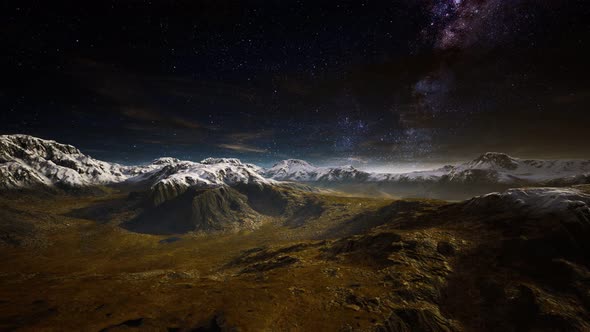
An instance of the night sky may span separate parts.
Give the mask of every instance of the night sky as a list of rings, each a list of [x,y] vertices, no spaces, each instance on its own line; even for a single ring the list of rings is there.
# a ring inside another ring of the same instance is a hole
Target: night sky
[[[352,164],[366,169],[419,168],[471,159],[486,151],[498,151],[529,158],[590,158],[589,138],[590,114],[590,7],[589,1],[529,0],[267,1],[93,1],[61,3],[57,1],[4,1],[0,6],[0,69],[0,134],[25,133],[72,144],[96,158],[129,164],[145,162],[164,155],[197,161],[207,156],[229,156],[264,165],[288,158],[302,158],[321,165]]]

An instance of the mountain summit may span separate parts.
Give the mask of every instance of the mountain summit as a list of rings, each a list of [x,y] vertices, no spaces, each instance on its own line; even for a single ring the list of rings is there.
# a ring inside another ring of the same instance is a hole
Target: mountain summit
[[[1,135],[0,140],[0,188],[6,189],[56,185],[70,187],[77,187],[121,182],[127,178],[124,167],[117,164],[100,161],[83,154],[72,145],[61,144],[51,140],[46,140],[26,135]]]
[[[84,154],[73,146],[25,135],[1,135],[0,140],[0,188],[5,189],[31,188],[39,186],[46,187],[76,188],[124,183],[136,184],[144,183],[156,190],[163,190],[169,192],[172,187],[176,193],[190,187],[215,187],[240,183],[268,183],[273,182],[262,177],[257,166],[243,163],[235,158],[207,158],[200,163],[165,157],[154,160],[150,165],[126,166],[98,160]]]
[[[265,176],[276,180],[287,181],[314,182],[337,181],[361,181],[367,178],[369,173],[358,170],[351,166],[331,167],[317,167],[303,160],[295,159],[288,159],[277,163],[272,167],[263,172]]]
[[[468,163],[471,168],[488,168],[499,169],[514,170],[518,167],[518,163],[517,159],[513,158],[508,155],[503,153],[493,152],[487,152],[472,161]]]

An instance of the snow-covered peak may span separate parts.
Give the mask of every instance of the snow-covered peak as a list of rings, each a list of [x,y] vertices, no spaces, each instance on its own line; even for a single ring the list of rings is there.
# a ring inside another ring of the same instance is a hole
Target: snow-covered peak
[[[288,160],[283,160],[274,164],[271,168],[267,169],[267,172],[274,173],[282,172],[283,173],[306,172],[313,172],[318,170],[319,168],[303,160],[295,159],[286,159]]]
[[[148,174],[152,182],[153,200],[154,204],[159,204],[181,194],[191,187],[210,188],[220,187],[227,185],[231,186],[241,184],[255,184],[260,185],[275,184],[274,180],[265,178],[260,174],[258,169],[248,164],[242,164],[239,160],[230,158],[209,158],[204,160],[205,162],[197,163],[188,161],[184,161],[171,165],[167,165],[163,168]]]
[[[239,159],[233,158],[214,158],[210,157],[205,159],[200,162],[202,164],[214,165],[215,164],[225,164],[242,165],[242,163]]]
[[[151,165],[168,165],[178,163],[181,161],[177,158],[167,157],[161,157],[152,161]]]
[[[351,166],[333,167],[317,167],[305,161],[297,159],[288,159],[277,163],[272,167],[263,172],[265,176],[276,180],[298,181],[305,182],[328,181],[346,181],[366,179],[368,173],[360,171]]]
[[[160,188],[168,186],[185,189],[192,186],[212,187],[242,183],[273,183],[274,181],[262,177],[260,168],[251,164],[243,164],[240,160],[232,158],[208,158],[199,163],[169,157],[159,158],[147,165],[135,166],[127,166],[96,160],[82,153],[73,146],[25,135],[2,135],[0,139],[0,188],[9,189],[28,188],[39,186],[83,187],[97,185],[104,185],[127,182],[136,184],[140,183]]]
[[[80,155],[81,153],[78,149],[71,145],[57,143],[56,141],[51,140],[47,140],[27,135],[18,134],[14,135],[0,135],[0,160],[8,161],[15,157],[22,157],[21,153],[25,153],[27,155],[35,155],[41,157],[50,159],[55,156],[66,154],[75,155]]]
[[[305,161],[296,159],[287,159],[289,160],[284,160],[277,163],[270,168],[265,170],[264,175],[267,177],[279,180],[306,181],[314,181],[321,168],[316,167]]]
[[[185,161],[169,157],[158,158],[149,164],[138,166],[124,166],[94,159],[84,154],[74,146],[25,135],[1,135],[0,140],[0,189],[23,188],[38,186],[54,186],[79,187],[126,182],[154,186],[160,183],[174,185],[184,188],[191,186],[205,186],[232,185],[238,183],[285,181],[314,182],[376,182],[429,184],[440,183],[444,185],[452,183],[467,184],[471,186],[478,184],[527,185],[555,185],[585,183],[590,179],[590,160],[527,160],[511,157],[502,153],[488,152],[471,161],[454,166],[447,166],[429,171],[420,171],[400,174],[370,173],[359,170],[351,166],[317,167],[303,160],[291,159],[281,161],[266,170],[252,164],[243,163],[237,158],[208,158],[198,162]]]
[[[317,167],[305,161],[296,159],[284,160],[265,170],[264,175],[272,179],[304,182],[327,181],[333,182],[346,181],[412,183],[433,183],[437,182],[446,183],[485,184],[516,184],[520,185],[535,184],[547,184],[551,181],[567,178],[568,182],[583,183],[590,172],[590,161],[580,160],[526,160],[515,158],[503,153],[493,152],[487,152],[473,160],[459,165],[448,165],[437,169],[394,174],[382,173],[370,173],[358,170],[351,166],[329,167]]]
[[[199,184],[205,186],[217,186],[227,184],[231,185],[239,183],[267,183],[272,181],[264,178],[253,169],[244,164],[236,164],[230,161],[226,162],[220,162],[213,164],[197,163],[188,161],[184,161],[174,165],[170,165],[165,168],[165,176],[161,177],[156,183],[161,182],[171,182],[182,183],[187,186],[190,186]]]
[[[124,168],[120,165],[97,160],[83,154],[76,148],[70,145],[57,143],[51,140],[46,140],[26,135],[1,135],[0,140],[0,188],[22,188],[27,187],[60,185],[74,187],[120,182],[126,178],[123,172]]]
[[[288,160],[283,160],[273,165],[273,168],[278,167],[316,167],[306,161],[298,159],[286,159]]]
[[[517,182],[532,183],[541,182],[586,174],[590,171],[590,161],[586,160],[527,160],[511,157],[505,154],[488,152],[472,161],[457,166],[448,173],[450,177],[458,179],[472,174],[485,175],[496,181],[506,183]]]
[[[474,169],[498,169],[513,170],[518,168],[518,160],[508,155],[503,153],[493,152],[487,152],[470,162],[465,165],[468,167]]]

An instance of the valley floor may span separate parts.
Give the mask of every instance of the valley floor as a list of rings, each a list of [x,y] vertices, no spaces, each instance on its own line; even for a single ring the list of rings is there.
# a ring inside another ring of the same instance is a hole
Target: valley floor
[[[571,252],[561,233],[550,234],[546,246],[558,248],[546,254],[538,254],[535,240],[543,239],[547,232],[529,232],[529,224],[508,229],[505,224],[514,216],[503,215],[491,221],[488,215],[478,216],[466,212],[461,204],[430,200],[395,200],[329,196],[309,193],[317,204],[298,217],[269,217],[258,229],[231,233],[164,235],[139,234],[122,229],[119,224],[133,216],[135,212],[117,209],[127,198],[126,194],[114,192],[106,196],[70,197],[15,196],[0,198],[0,330],[36,331],[41,330],[111,331],[134,329],[157,331],[375,331],[399,331],[586,330],[590,329],[587,260]],[[551,276],[540,274],[544,269],[557,271]]]

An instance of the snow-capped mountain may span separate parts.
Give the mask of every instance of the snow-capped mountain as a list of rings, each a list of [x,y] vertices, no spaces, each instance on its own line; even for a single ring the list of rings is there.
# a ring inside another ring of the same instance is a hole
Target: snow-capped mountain
[[[305,161],[296,159],[288,159],[275,164],[273,167],[265,170],[263,174],[267,177],[277,180],[286,181],[311,182],[328,181],[362,181],[368,179],[369,173],[358,170],[351,166],[337,167],[317,167]]]
[[[97,160],[82,153],[73,146],[25,135],[1,135],[0,140],[0,189],[16,189],[40,186],[51,187],[56,186],[74,188],[123,183],[146,183],[156,190],[168,192],[178,192],[192,186],[211,187],[241,183],[258,183],[271,184],[274,180],[266,179],[259,174],[260,168],[254,165],[241,163],[239,159],[225,158],[208,158],[200,162],[183,161],[175,158],[160,158],[147,165],[127,166]]]
[[[127,177],[124,173],[124,168],[120,165],[97,160],[83,154],[73,146],[25,135],[1,135],[0,140],[0,188],[22,188],[38,186],[47,186],[60,185],[74,187],[123,182]]]
[[[371,173],[356,169],[352,166],[332,167],[317,167],[303,160],[291,159],[282,161],[267,169],[232,158],[208,158],[199,162],[185,161],[168,157],[156,159],[148,165],[126,166],[98,160],[84,154],[73,146],[25,135],[1,135],[0,140],[0,189],[14,189],[40,187],[81,188],[100,185],[125,184],[147,186],[158,194],[155,202],[179,195],[190,187],[202,187],[207,188],[240,184],[275,184],[279,181],[310,182],[326,184],[359,184],[370,183],[390,187],[392,193],[402,190],[405,195],[420,194],[447,189],[455,185],[475,187],[482,184],[480,192],[490,189],[497,190],[511,186],[536,185],[546,185],[555,186],[588,183],[590,179],[590,160],[531,160],[514,158],[502,153],[486,153],[471,161],[454,166],[450,165],[438,169],[397,174]]]
[[[486,183],[509,184],[530,184],[564,180],[578,182],[588,178],[590,171],[590,160],[529,160],[514,158],[502,153],[488,152],[471,161],[454,166],[448,165],[438,169],[395,174],[383,173],[370,173],[355,169],[351,166],[339,167],[316,167],[304,161],[291,159],[279,162],[264,172],[265,176],[278,180],[289,181],[314,182],[341,182],[346,181],[408,183],[442,182],[449,183]]]
[[[177,161],[167,164],[163,167],[145,174],[150,178],[151,187],[154,193],[154,203],[158,204],[173,197],[177,196],[192,187],[207,188],[221,187],[227,185],[231,186],[239,184],[257,184],[261,185],[274,183],[274,180],[264,178],[259,174],[256,166],[249,164],[244,164],[239,159],[217,158],[207,158],[199,163],[188,161]],[[142,181],[143,177],[134,177],[127,181]]]
[[[466,179],[476,171],[482,171],[491,179],[500,183],[537,183],[590,173],[590,160],[535,160],[515,158],[501,153],[487,152],[474,160],[455,167],[448,174],[449,178],[460,180]]]

